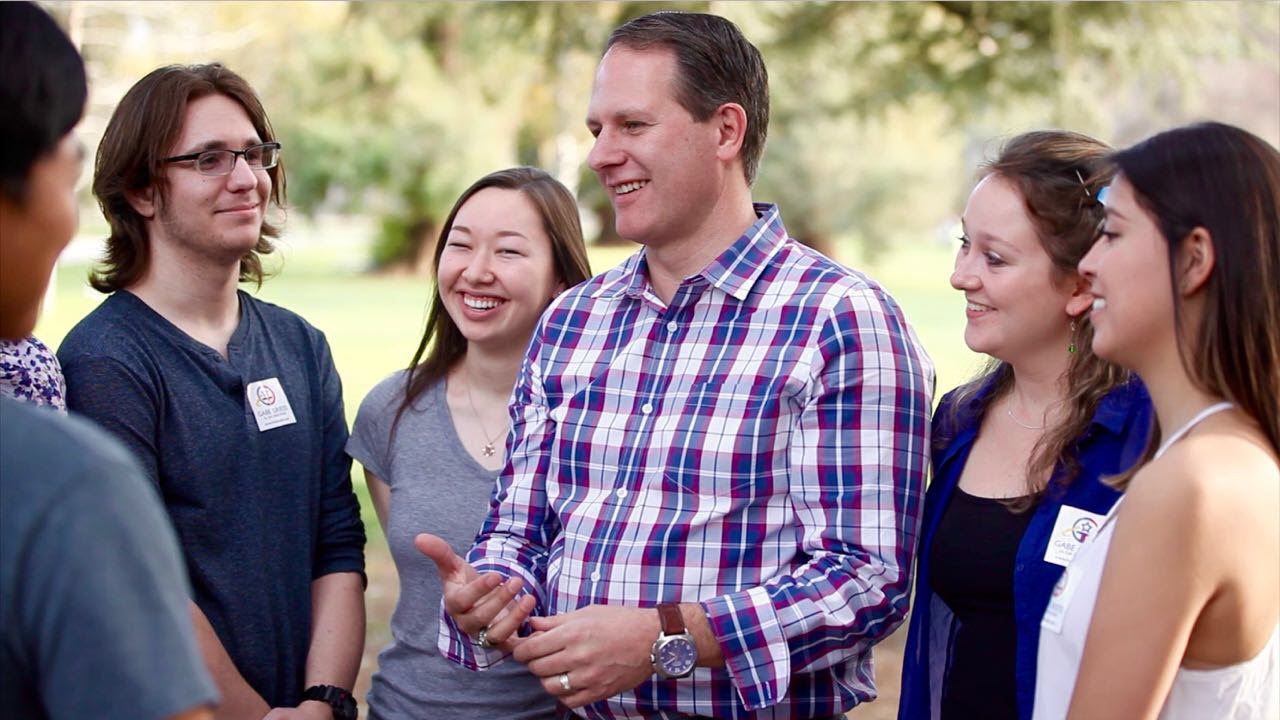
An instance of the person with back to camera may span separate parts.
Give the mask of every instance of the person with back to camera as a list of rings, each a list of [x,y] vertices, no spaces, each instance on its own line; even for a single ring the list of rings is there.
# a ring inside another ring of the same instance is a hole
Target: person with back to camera
[[[575,201],[567,189],[548,174],[535,168],[511,168],[486,175],[461,194],[444,223],[433,255],[436,275],[426,329],[408,369],[395,373],[376,386],[363,400],[346,449],[364,467],[367,484],[399,573],[400,594],[391,622],[392,641],[380,654],[367,701],[371,720],[417,720],[423,718],[554,718],[554,701],[525,667],[511,662],[484,673],[473,673],[442,657],[436,648],[442,587],[434,566],[414,548],[414,536],[426,529],[447,541],[455,552],[466,552],[483,522],[504,456],[503,443],[508,427],[507,403],[524,353],[540,315],[554,296],[591,276]]]
[[[965,341],[969,348],[993,358],[982,375],[943,397],[933,421],[933,479],[926,495],[915,599],[904,657],[899,719],[1030,718],[1035,680],[1039,619],[1070,555],[1118,496],[1101,478],[1126,468],[1139,456],[1150,425],[1151,404],[1139,381],[1089,351],[1091,328],[1085,313],[1093,299],[1075,267],[1095,239],[1103,211],[1095,196],[1107,183],[1106,145],[1074,132],[1042,131],[1019,135],[1007,143],[972,192],[962,215],[963,233],[950,282],[966,299]]]
[[[928,446],[933,369],[898,306],[880,285],[789,238],[777,206],[752,203],[751,188],[766,137],[769,86],[762,56],[731,22],[709,14],[662,12],[634,19],[613,32],[598,66],[585,120],[595,140],[587,161],[611,197],[618,234],[643,246],[623,264],[559,295],[537,326],[513,391],[510,455],[483,529],[465,560],[428,532],[416,544],[436,562],[444,585],[440,648],[452,660],[477,669],[512,660],[525,664],[564,705],[589,718],[834,718],[875,696],[871,649],[905,618]]]
[[[200,656],[187,606],[188,581],[177,542],[159,499],[137,463],[120,443],[86,421],[37,409],[9,397],[0,397],[0,674],[0,707],[11,720],[137,719],[208,720],[218,696]],[[68,37],[44,11],[30,3],[0,2],[0,137],[0,338],[23,339],[33,330],[56,258],[73,237],[78,221],[76,187],[85,152],[72,133],[84,109],[87,92],[84,64]]]
[[[1206,122],[1161,133],[1112,156],[1119,171],[1105,196],[1106,222],[1100,237],[1078,266],[1093,288],[1094,352],[1139,374],[1150,392],[1159,426],[1141,462],[1112,481],[1124,494],[1067,569],[1042,620],[1035,719],[1272,720],[1280,715],[1280,512],[1280,217],[1280,152],[1254,135],[1229,125]]]

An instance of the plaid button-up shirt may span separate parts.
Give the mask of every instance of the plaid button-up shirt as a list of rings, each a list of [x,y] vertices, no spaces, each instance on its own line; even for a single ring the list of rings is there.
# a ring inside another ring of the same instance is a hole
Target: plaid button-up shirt
[[[702,272],[682,282],[669,305],[653,294],[643,249],[620,266],[566,292],[543,314],[514,389],[508,465],[500,477],[493,507],[467,560],[480,570],[520,575],[538,600],[538,614],[556,614],[599,603],[651,608],[661,602],[701,602],[727,661],[724,669],[697,668],[687,679],[658,678],[578,712],[590,718],[678,717],[795,718],[831,715],[875,697],[870,647],[897,627],[907,611],[910,576],[928,457],[933,367],[895,302],[878,285],[787,237],[776,206],[756,205],[758,221]],[[440,649],[455,662],[482,668],[502,658],[459,633],[446,615],[441,625]]]

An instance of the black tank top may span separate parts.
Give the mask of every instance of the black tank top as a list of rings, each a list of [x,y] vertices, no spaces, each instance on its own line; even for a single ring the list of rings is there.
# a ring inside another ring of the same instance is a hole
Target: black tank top
[[[973,496],[956,487],[932,539],[929,561],[929,580],[933,589],[955,614],[959,624],[953,639],[950,665],[944,677],[941,711],[942,720],[966,720],[972,718],[987,720],[1018,719],[1015,684],[1016,636],[1014,613],[1013,573],[1018,547],[1034,510],[1013,514],[1000,500]]]

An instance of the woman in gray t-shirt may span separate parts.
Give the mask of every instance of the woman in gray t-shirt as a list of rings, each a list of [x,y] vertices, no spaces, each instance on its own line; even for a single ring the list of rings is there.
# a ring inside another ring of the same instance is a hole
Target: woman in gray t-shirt
[[[510,660],[484,672],[473,673],[448,661],[436,649],[442,587],[432,562],[412,544],[417,533],[430,532],[446,540],[460,556],[467,553],[482,523],[504,458],[503,441],[509,429],[507,405],[525,349],[540,315],[558,293],[590,276],[576,204],[568,190],[543,170],[516,167],[484,176],[461,195],[443,226],[434,254],[436,280],[425,332],[408,370],[396,372],[374,388],[361,404],[346,451],[364,466],[368,486],[398,571],[401,590],[391,622],[392,642],[380,653],[367,703],[373,720],[437,718],[553,718],[555,701],[523,666]]]

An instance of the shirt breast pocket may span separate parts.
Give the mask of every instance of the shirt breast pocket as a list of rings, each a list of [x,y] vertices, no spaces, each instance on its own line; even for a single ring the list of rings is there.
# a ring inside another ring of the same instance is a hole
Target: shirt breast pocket
[[[749,379],[718,380],[713,378],[697,384],[690,393],[676,429],[663,476],[664,489],[697,494],[705,505],[710,500],[718,507],[727,503],[728,508],[761,492],[772,493],[774,483],[785,477],[788,403],[775,388],[776,383]]]

